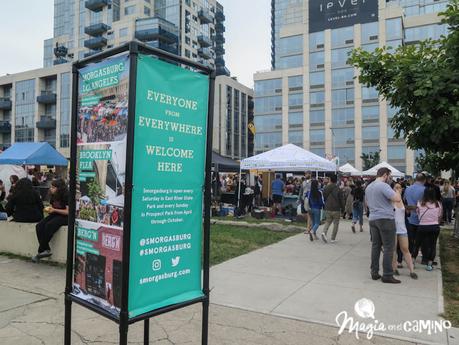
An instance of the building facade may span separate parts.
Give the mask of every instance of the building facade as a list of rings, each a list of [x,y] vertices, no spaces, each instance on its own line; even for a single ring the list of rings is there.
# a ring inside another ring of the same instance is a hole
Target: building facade
[[[253,152],[253,133],[248,133],[247,124],[253,120],[253,91],[229,77],[230,73],[225,64],[224,57],[225,51],[224,47],[225,17],[222,6],[214,0],[55,0],[54,9],[54,37],[44,42],[44,68],[36,70],[0,77],[0,148],[6,148],[15,142],[28,141],[47,141],[69,158],[70,140],[71,84],[71,62],[84,58],[135,39],[157,48],[188,58],[215,69],[217,74],[215,101],[215,110],[220,110],[225,113],[216,113],[216,124],[221,117],[229,121],[220,126],[214,126],[214,150],[222,155],[239,159]],[[217,90],[225,90],[224,96],[217,94]],[[231,104],[228,103],[227,95],[231,95]]]
[[[347,64],[348,55],[352,49],[359,47],[369,51],[385,46],[394,49],[401,45],[414,44],[420,40],[439,37],[447,32],[446,26],[440,23],[439,12],[446,8],[447,1],[423,0],[357,0],[353,2],[292,0],[272,0],[272,69],[255,73],[255,125],[257,132],[255,139],[255,154],[288,143],[299,145],[321,156],[338,156],[340,165],[348,162],[362,170],[361,154],[381,151],[381,159],[387,161],[401,171],[411,174],[416,170],[415,159],[417,153],[406,148],[404,139],[396,139],[390,121],[396,112],[380,97],[375,89],[362,86],[356,78],[357,70]]]

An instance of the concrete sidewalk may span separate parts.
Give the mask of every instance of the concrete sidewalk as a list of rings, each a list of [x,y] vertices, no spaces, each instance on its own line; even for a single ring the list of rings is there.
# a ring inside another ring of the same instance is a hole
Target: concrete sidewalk
[[[428,273],[419,263],[416,271],[419,276],[418,280],[412,280],[406,268],[400,270],[402,284],[384,284],[370,279],[370,243],[367,223],[363,233],[352,233],[349,221],[341,221],[337,243],[324,244],[321,240],[312,242],[303,234],[291,237],[283,241],[231,260],[212,268],[211,273],[212,302],[220,305],[240,308],[272,315],[336,326],[335,318],[340,312],[345,311],[356,320],[368,323],[374,322],[358,318],[354,311],[355,302],[363,298],[371,299],[375,306],[375,319],[387,325],[398,325],[406,321],[421,320],[442,320],[439,316],[443,311],[443,303],[440,268]],[[393,330],[379,333],[389,336],[422,343],[445,344],[459,344],[459,339],[453,337],[455,330],[451,330],[449,339],[446,331],[430,335],[425,333],[405,332]]]
[[[64,285],[65,269],[44,264],[34,264],[24,261],[0,256],[0,345],[63,345],[64,302],[62,293]],[[371,341],[364,339],[357,341],[354,335],[346,334],[338,336],[336,328],[253,312],[210,304],[209,344],[214,345],[347,345],[351,344],[366,345],[408,345],[412,343],[375,336]],[[201,344],[200,338],[201,324],[201,307],[196,305],[152,319],[151,324],[151,344],[160,345],[197,345]],[[118,343],[118,328],[116,324],[101,317],[96,314],[74,304],[72,314],[73,319],[72,338],[72,345],[105,345]],[[129,344],[143,344],[143,333],[142,322],[131,326],[129,330]]]

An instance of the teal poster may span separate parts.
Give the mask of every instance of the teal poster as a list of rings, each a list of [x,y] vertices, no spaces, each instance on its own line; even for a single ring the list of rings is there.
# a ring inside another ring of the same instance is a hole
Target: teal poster
[[[137,77],[134,146],[132,205],[131,214],[131,236],[129,286],[129,317],[134,317],[170,305],[191,300],[203,296],[201,276],[203,212],[203,192],[205,175],[206,133],[208,106],[209,78],[205,75],[187,70],[145,55],[139,55]]]

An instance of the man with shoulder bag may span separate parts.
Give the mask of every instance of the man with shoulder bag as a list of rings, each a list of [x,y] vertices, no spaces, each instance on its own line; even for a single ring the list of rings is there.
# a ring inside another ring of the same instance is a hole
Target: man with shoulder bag
[[[342,204],[342,199],[340,196],[340,192],[339,188],[337,184],[337,175],[331,175],[330,182],[326,186],[323,193],[325,202],[325,223],[321,237],[324,243],[328,242],[327,234],[330,226],[333,222],[333,229],[331,239],[332,243],[336,241],[336,237],[338,232],[339,223],[340,219],[341,211],[344,207]]]

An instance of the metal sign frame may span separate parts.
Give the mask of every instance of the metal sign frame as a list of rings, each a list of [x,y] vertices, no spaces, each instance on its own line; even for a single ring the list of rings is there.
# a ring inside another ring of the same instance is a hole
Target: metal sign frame
[[[214,93],[216,71],[193,61],[146,45],[136,41],[133,41],[82,60],[75,62],[72,67],[72,85],[71,136],[70,185],[69,216],[67,253],[65,299],[64,344],[71,345],[72,302],[74,302],[119,324],[119,345],[127,345],[129,325],[139,321],[144,321],[144,345],[149,345],[149,319],[162,314],[198,303],[202,303],[203,310],[202,325],[202,344],[206,345],[208,341],[209,297],[210,231],[211,181],[212,139]],[[191,68],[198,72],[209,76],[209,85],[206,146],[204,194],[203,249],[202,255],[203,261],[202,290],[204,295],[202,297],[157,309],[129,319],[128,310],[128,298],[129,284],[131,219],[133,168],[134,130],[136,98],[137,68],[138,53],[153,56],[174,64],[186,66]],[[93,63],[99,62],[125,52],[129,53],[130,68],[129,79],[128,114],[127,143],[126,156],[130,158],[126,160],[125,203],[123,234],[121,308],[119,318],[104,309],[77,297],[72,295],[73,275],[73,267],[75,251],[76,170],[77,156],[77,125],[78,105],[79,69]]]

